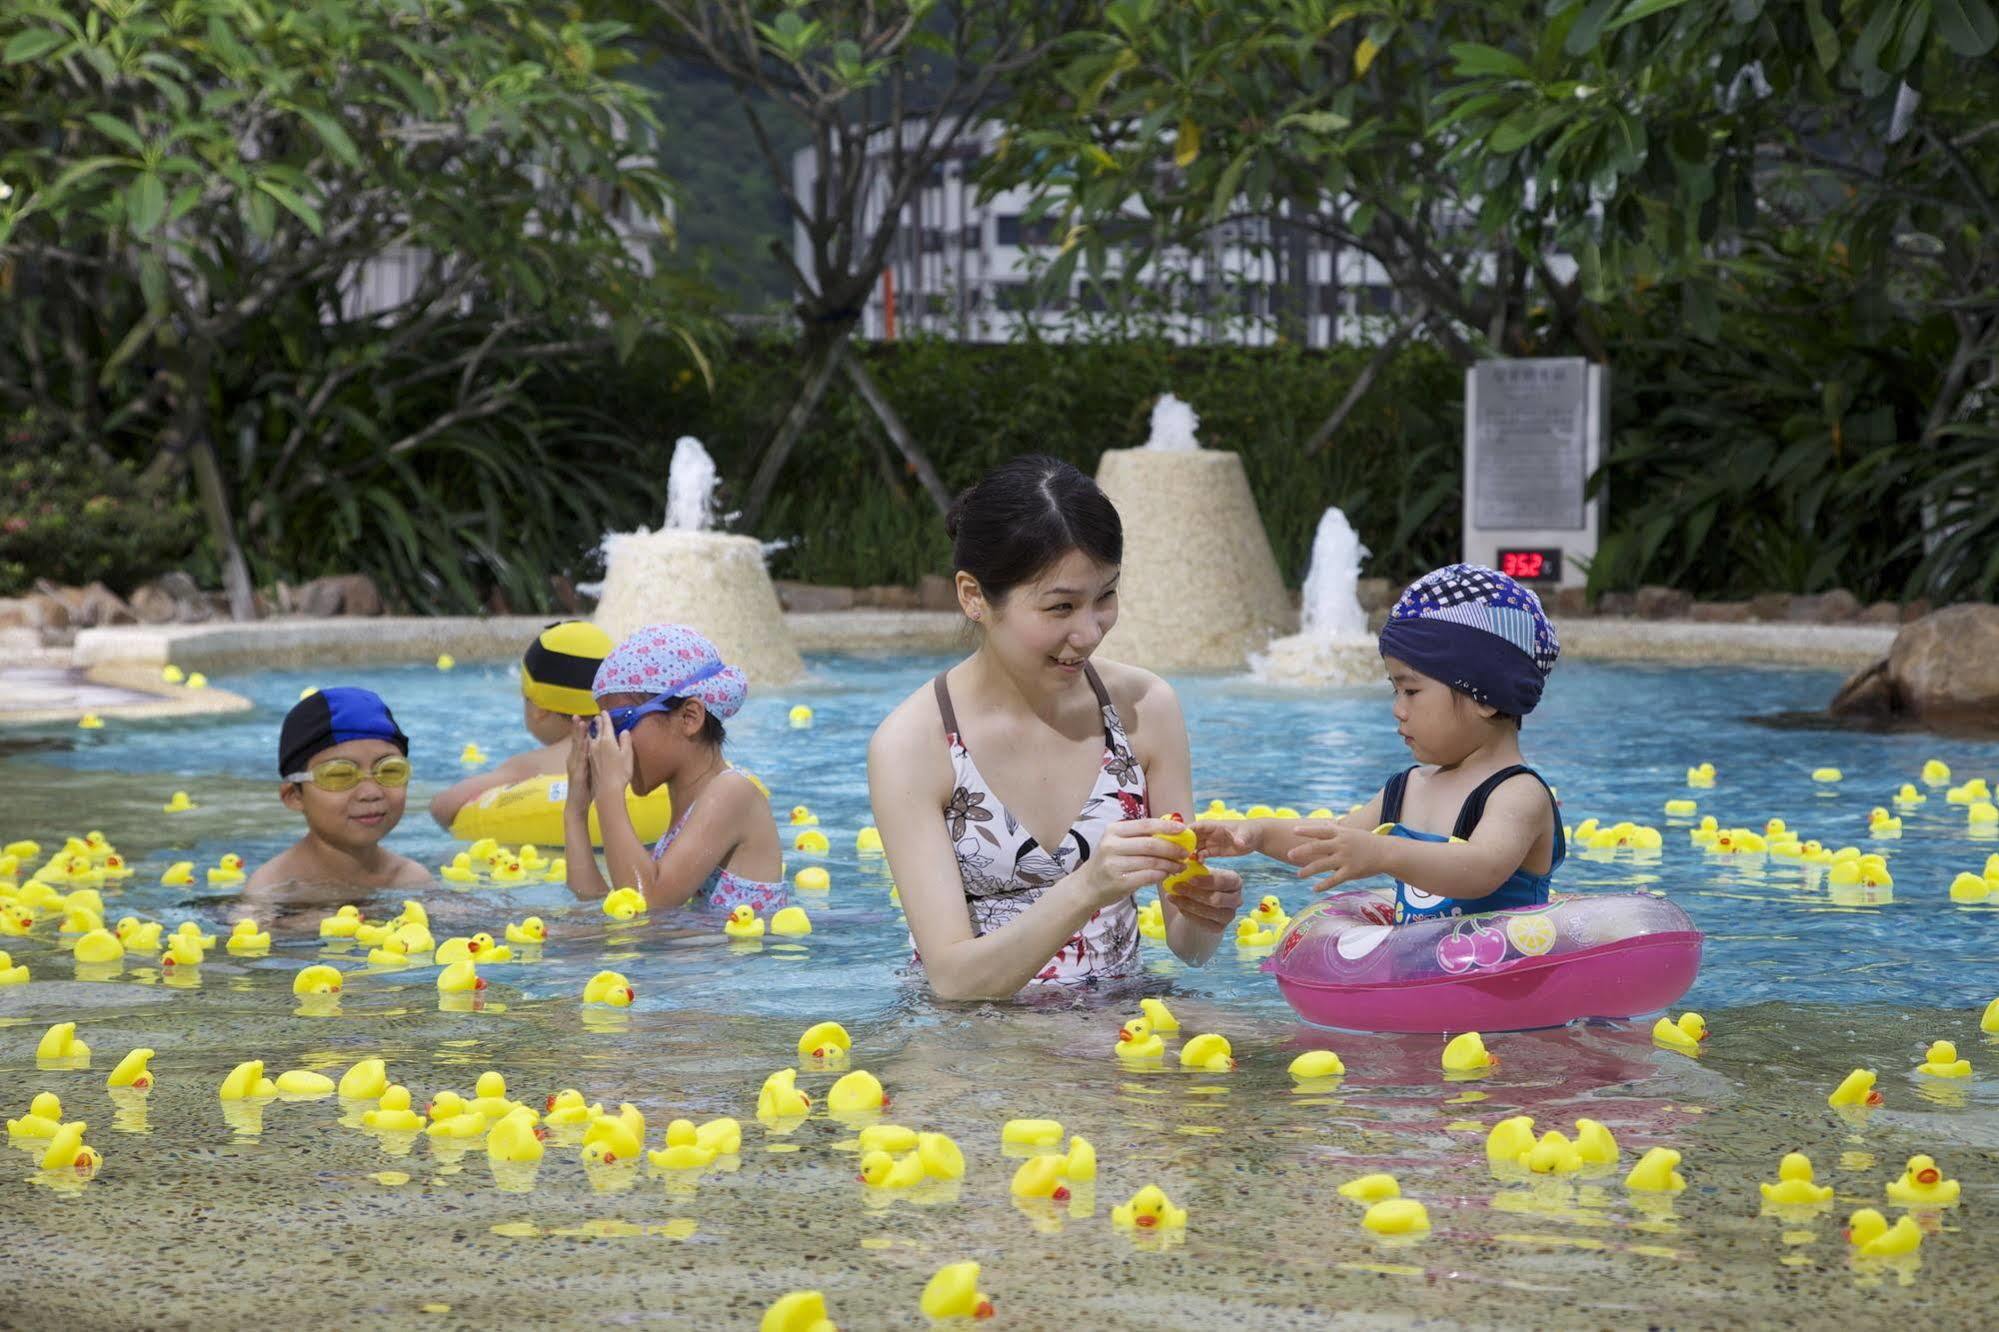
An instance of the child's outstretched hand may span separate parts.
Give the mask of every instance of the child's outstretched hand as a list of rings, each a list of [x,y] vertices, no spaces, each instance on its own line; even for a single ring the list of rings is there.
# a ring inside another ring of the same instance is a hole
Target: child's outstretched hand
[[[1234,821],[1197,822],[1192,825],[1196,838],[1194,857],[1201,860],[1224,859],[1250,854],[1257,849],[1252,838]]]
[[[1313,886],[1314,891],[1322,892],[1355,880],[1370,877],[1383,872],[1382,840],[1371,831],[1330,822],[1301,824],[1298,829],[1300,840],[1285,858],[1298,867],[1298,878],[1322,877]]]

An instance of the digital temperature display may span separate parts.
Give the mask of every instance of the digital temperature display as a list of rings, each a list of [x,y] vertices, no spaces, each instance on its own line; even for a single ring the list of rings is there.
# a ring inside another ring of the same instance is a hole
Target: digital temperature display
[[[1515,549],[1501,548],[1497,553],[1499,571],[1513,578],[1527,582],[1558,582],[1562,575],[1562,552],[1560,548],[1537,548]]]

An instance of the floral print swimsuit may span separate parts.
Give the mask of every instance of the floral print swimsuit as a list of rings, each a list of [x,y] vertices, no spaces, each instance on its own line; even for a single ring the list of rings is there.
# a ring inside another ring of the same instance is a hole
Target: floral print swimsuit
[[[1086,663],[1084,671],[1101,707],[1105,747],[1097,782],[1059,845],[1045,849],[992,793],[962,740],[943,673],[932,682],[953,762],[954,790],[942,814],[954,848],[974,932],[980,937],[998,930],[1025,911],[1051,885],[1086,862],[1112,823],[1147,817],[1149,808],[1143,770],[1131,751],[1117,711],[1094,668]],[[1075,983],[1130,976],[1138,972],[1139,938],[1134,899],[1128,897],[1096,912],[1035,977],[1035,982]]]
[[[728,911],[739,905],[747,905],[761,915],[788,905],[789,893],[785,883],[758,881],[737,875],[725,867],[718,866],[685,905]],[[664,856],[697,803],[698,799],[674,820],[673,824],[658,840],[652,852],[654,862]],[[728,771],[741,772],[731,766]]]

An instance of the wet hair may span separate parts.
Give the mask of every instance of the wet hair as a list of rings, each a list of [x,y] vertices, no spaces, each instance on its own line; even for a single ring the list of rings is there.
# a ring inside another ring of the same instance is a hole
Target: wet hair
[[[1122,563],[1122,523],[1116,508],[1092,479],[1068,462],[1040,454],[1027,454],[1005,461],[958,495],[946,516],[946,532],[952,537],[954,568],[974,576],[988,602],[997,606],[1013,589],[1034,580],[1072,550],[1104,565]]]

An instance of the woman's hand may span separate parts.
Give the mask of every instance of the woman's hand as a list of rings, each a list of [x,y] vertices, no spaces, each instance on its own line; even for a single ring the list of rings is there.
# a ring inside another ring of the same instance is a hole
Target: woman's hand
[[[589,765],[595,794],[621,794],[630,786],[632,775],[631,732],[616,737],[608,718],[599,717],[596,736],[589,741]]]
[[[1300,827],[1301,840],[1284,859],[1300,867],[1297,872],[1299,878],[1320,877],[1313,890],[1322,892],[1352,881],[1385,872],[1384,839],[1371,831],[1338,824],[1325,823]]]
[[[1166,897],[1182,915],[1204,928],[1219,932],[1226,929],[1238,913],[1243,901],[1243,880],[1235,871],[1211,868],[1208,874],[1176,885]]]
[[[1183,825],[1163,818],[1122,821],[1108,827],[1104,839],[1079,874],[1085,892],[1095,906],[1104,907],[1128,897],[1144,886],[1154,885],[1185,867],[1185,854],[1179,845],[1164,840],[1160,835],[1181,832]]]
[[[592,719],[577,716],[573,719],[571,739],[566,758],[567,803],[586,807],[593,798],[591,759],[592,740],[589,731]]]

